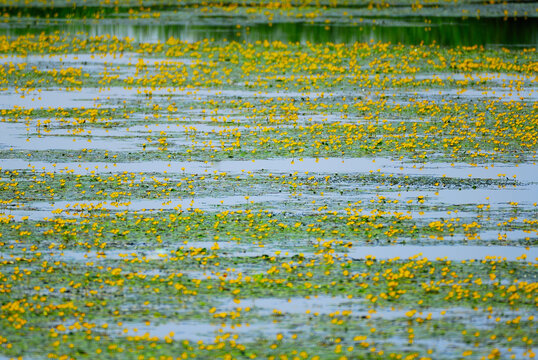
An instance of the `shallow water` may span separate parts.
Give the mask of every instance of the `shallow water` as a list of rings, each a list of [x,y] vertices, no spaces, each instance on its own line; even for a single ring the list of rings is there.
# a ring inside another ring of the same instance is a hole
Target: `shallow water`
[[[493,257],[510,261],[514,261],[524,253],[527,257],[525,261],[538,262],[538,248],[534,247],[527,249],[523,247],[509,246],[475,246],[471,245],[451,246],[444,245],[430,246],[406,245],[394,245],[390,246],[355,246],[350,249],[348,256],[354,259],[362,259],[369,256],[373,256],[378,259],[392,259],[397,257],[404,259],[416,256],[420,254],[419,258],[423,257],[432,260],[443,259],[459,261],[464,260],[482,260],[488,257]]]
[[[162,161],[119,163],[103,162],[58,162],[54,167],[52,163],[40,161],[28,161],[20,159],[0,159],[0,165],[4,170],[25,169],[31,169],[51,171],[64,169],[72,170],[76,173],[87,173],[86,168],[98,172],[156,172],[187,173],[192,174],[217,171],[233,174],[249,171],[265,171],[275,173],[309,172],[327,174],[342,174],[365,173],[373,172],[378,173],[405,175],[428,175],[440,177],[447,176],[454,178],[468,178],[501,179],[505,178],[523,181],[535,181],[538,168],[534,163],[510,164],[494,164],[473,166],[461,163],[409,163],[383,158],[297,158],[295,159],[281,159],[205,162],[170,162]]]
[[[125,100],[141,98],[150,93],[154,96],[159,95],[172,95],[193,100],[195,98],[233,97],[272,98],[281,96],[292,97],[304,97],[317,98],[323,94],[315,92],[311,93],[289,92],[282,93],[274,91],[257,91],[241,90],[219,89],[185,89],[174,87],[161,87],[157,88],[139,87],[127,87],[113,86],[111,87],[86,87],[69,91],[64,91],[57,89],[43,89],[39,91],[35,90],[27,94],[22,94],[14,92],[0,92],[0,108],[12,109],[15,106],[26,108],[65,108],[96,107],[105,108],[102,103],[105,98],[109,102],[116,100]]]
[[[396,259],[405,260],[411,258],[426,258],[432,261],[443,259],[455,261],[480,260],[492,258],[499,260],[538,263],[538,247],[500,246],[460,245],[456,246],[446,245],[369,245],[367,246],[353,246],[347,253],[337,253],[337,255],[353,259],[364,259],[373,257],[379,260]],[[162,248],[142,250],[134,248],[129,249],[98,251],[86,251],[66,250],[47,253],[46,256],[67,261],[110,260],[118,260],[135,258],[153,260],[176,256],[174,252],[182,247],[186,250],[193,246],[179,244],[172,249]],[[246,246],[234,243],[218,242],[222,256],[227,257],[227,251],[233,251],[229,256],[254,257],[276,253],[291,257],[298,253],[281,246],[270,246],[261,248],[251,247],[245,251]],[[194,248],[211,248],[215,242],[209,243],[205,246],[194,246]],[[13,256],[6,253],[0,253],[0,258],[8,259]],[[204,278],[208,276],[213,277],[212,274],[199,272],[200,277]]]
[[[112,148],[119,151],[137,151],[141,149],[144,139],[122,138],[117,138],[113,139],[95,136],[87,137],[82,137],[70,135],[59,136],[48,134],[39,136],[35,135],[28,135],[25,124],[9,124],[5,123],[1,125],[2,133],[0,136],[0,149],[34,150],[72,150],[93,149],[108,150]]]
[[[274,337],[279,333],[290,334],[292,330],[288,330],[280,324],[276,323],[263,322],[222,326],[224,324],[211,323],[207,323],[200,321],[187,320],[180,322],[169,322],[161,324],[147,326],[145,323],[127,322],[122,325],[123,329],[127,329],[128,333],[122,332],[120,336],[142,336],[147,333],[150,337],[156,337],[162,340],[166,337],[177,340],[202,341],[210,343],[214,341],[216,336],[221,336],[227,333],[234,334],[241,334],[250,340],[253,340],[259,337]],[[292,331],[299,331],[300,329],[296,327]]]
[[[520,91],[505,90],[499,87],[493,87],[486,90],[464,89],[444,89],[440,90],[436,89],[427,91],[421,90],[415,92],[423,98],[427,98],[431,100],[437,101],[441,99],[448,99],[450,98],[455,99],[470,98],[481,99],[485,98],[494,99],[500,99],[503,101],[538,101],[538,92],[536,91],[527,89]]]
[[[218,306],[218,310],[232,310],[232,309],[249,307],[260,314],[271,315],[275,309],[286,313],[295,314],[305,314],[306,311],[317,312],[325,314],[341,309],[349,309],[360,306],[364,309],[364,301],[360,300],[354,300],[340,296],[335,297],[318,295],[308,298],[302,297],[280,298],[261,298],[243,299],[238,303],[234,302],[229,299]]]
[[[99,96],[99,92],[97,88],[86,88],[83,92],[73,91],[68,92],[57,90],[44,90],[40,92],[33,92],[30,94],[23,94],[12,92],[0,92],[0,108],[5,109],[11,109],[16,106],[26,108],[38,108],[42,107],[46,109],[49,108],[78,108],[83,107],[87,108],[94,107],[98,104],[93,99]]]
[[[73,63],[82,64],[86,67],[88,64],[111,65],[136,65],[138,61],[142,59],[146,65],[153,65],[165,62],[165,63],[192,64],[192,59],[166,58],[157,58],[143,57],[135,53],[120,53],[116,55],[104,54],[65,54],[59,55],[55,54],[39,55],[10,55],[0,56],[0,64],[7,64],[11,62],[15,64],[22,63],[32,64],[36,63],[49,65],[56,63],[64,63],[69,64]]]
[[[39,211],[46,210],[52,211],[60,209],[74,213],[93,208],[107,210],[118,210],[141,211],[176,209],[210,209],[216,206],[223,206],[227,208],[238,205],[243,205],[251,203],[280,202],[287,200],[290,195],[283,193],[277,194],[267,194],[259,196],[250,196],[247,201],[244,196],[237,195],[217,197],[205,197],[162,200],[164,199],[128,199],[116,201],[81,201],[77,200],[67,201],[59,201],[52,204],[44,202],[26,204],[31,208],[35,208]]]
[[[441,189],[434,191],[419,191],[419,190],[392,192],[385,192],[381,194],[387,199],[393,199],[403,201],[410,199],[415,199],[420,196],[424,196],[429,206],[436,205],[467,205],[488,204],[493,208],[508,207],[510,202],[516,202],[519,208],[534,208],[534,204],[538,199],[538,184],[532,182],[532,184],[514,187],[512,186],[500,189],[499,188],[473,189]],[[376,199],[370,192],[369,195],[371,198]]]

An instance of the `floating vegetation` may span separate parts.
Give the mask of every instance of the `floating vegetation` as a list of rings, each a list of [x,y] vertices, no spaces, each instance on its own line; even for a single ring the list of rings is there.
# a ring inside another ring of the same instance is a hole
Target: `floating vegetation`
[[[537,26],[534,2],[420,1],[166,1],[32,1],[0,0],[0,281],[0,359],[190,359],[534,359],[537,338],[538,192],[536,153],[538,147]]]

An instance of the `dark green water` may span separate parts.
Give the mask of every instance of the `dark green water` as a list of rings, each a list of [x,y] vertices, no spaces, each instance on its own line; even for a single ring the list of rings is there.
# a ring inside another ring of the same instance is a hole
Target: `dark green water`
[[[425,23],[424,18],[401,18],[385,19],[365,19],[361,25],[334,24],[329,27],[319,24],[308,24],[300,22],[276,23],[271,25],[263,23],[237,28],[235,24],[227,25],[206,25],[164,24],[138,24],[127,21],[100,21],[95,24],[79,24],[44,26],[35,25],[16,28],[0,28],[0,35],[20,35],[28,33],[50,33],[56,31],[65,31],[70,33],[83,32],[93,35],[114,35],[120,37],[130,36],[137,41],[150,42],[165,41],[171,37],[187,41],[196,41],[205,39],[246,41],[250,42],[261,40],[291,42],[303,42],[320,43],[324,42],[345,43],[375,41],[408,44],[433,43],[450,46],[469,46],[474,45],[515,47],[519,46],[532,47],[538,45],[538,18],[519,19],[487,18],[430,18],[431,23]]]

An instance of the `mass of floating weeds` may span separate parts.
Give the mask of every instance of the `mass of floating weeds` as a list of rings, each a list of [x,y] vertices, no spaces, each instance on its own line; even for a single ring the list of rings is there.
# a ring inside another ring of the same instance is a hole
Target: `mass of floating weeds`
[[[0,13],[7,29],[121,22],[151,26],[160,21],[232,22],[238,34],[226,39],[183,40],[172,36],[155,41],[65,30],[0,35],[0,358],[45,359],[517,359],[535,358],[538,310],[538,168],[536,162],[538,131],[538,58],[535,47],[408,45],[376,41],[347,43],[264,40],[247,41],[248,26],[257,23],[307,22],[322,26],[371,24],[385,16],[429,15],[443,11],[455,16],[534,17],[537,10],[526,3],[427,1],[241,1],[67,2],[3,0]]]

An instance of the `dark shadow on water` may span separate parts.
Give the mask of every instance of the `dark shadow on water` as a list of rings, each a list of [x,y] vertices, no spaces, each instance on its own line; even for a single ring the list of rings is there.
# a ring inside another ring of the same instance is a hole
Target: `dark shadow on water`
[[[51,33],[57,31],[65,31],[71,33],[83,32],[93,35],[103,35],[108,34],[120,37],[130,37],[142,42],[166,41],[170,37],[191,42],[207,39],[252,42],[265,40],[270,41],[323,43],[327,42],[340,43],[349,43],[375,41],[418,45],[419,43],[452,46],[470,46],[475,45],[516,47],[520,46],[531,47],[538,45],[538,18],[519,19],[509,18],[471,18],[467,19],[457,18],[439,18],[429,18],[430,23],[426,24],[423,18],[374,19],[365,19],[363,24],[337,24],[327,27],[323,24],[308,24],[301,22],[275,23],[271,25],[266,23],[243,26],[238,29],[235,24],[225,25],[147,24],[134,24],[127,22],[103,22],[93,25],[70,25],[28,28],[8,28],[0,29],[0,35],[21,35],[29,33]]]

